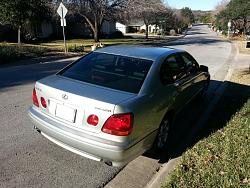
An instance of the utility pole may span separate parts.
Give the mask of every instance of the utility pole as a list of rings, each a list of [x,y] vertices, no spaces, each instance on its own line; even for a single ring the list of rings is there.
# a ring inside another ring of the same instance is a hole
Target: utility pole
[[[229,20],[228,25],[228,38],[230,38],[230,33],[232,24],[231,20]]]

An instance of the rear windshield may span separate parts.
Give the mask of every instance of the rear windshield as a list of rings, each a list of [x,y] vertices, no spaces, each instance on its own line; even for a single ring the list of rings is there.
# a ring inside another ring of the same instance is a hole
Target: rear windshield
[[[138,93],[150,68],[152,64],[152,61],[148,60],[109,54],[94,52],[89,54],[70,66],[65,69],[59,73],[59,75],[81,81],[102,86],[118,90],[134,93]]]

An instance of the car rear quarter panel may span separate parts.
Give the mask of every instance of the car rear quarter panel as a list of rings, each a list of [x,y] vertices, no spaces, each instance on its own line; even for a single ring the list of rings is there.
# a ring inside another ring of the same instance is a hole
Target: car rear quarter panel
[[[133,112],[134,114],[134,124],[133,131],[131,135],[131,140],[132,144],[137,142],[152,134],[156,135],[159,126],[168,109],[169,111],[173,104],[173,99],[176,93],[176,90],[174,86],[165,86],[161,84],[159,75],[162,57],[158,60],[161,62],[155,62],[152,66],[148,74],[140,91],[137,96],[129,100],[119,104],[115,106],[114,113],[118,113]]]
[[[185,95],[183,99],[186,103],[182,101],[182,104],[178,106],[176,100],[180,98],[181,90],[173,84],[168,85],[164,85],[161,83],[159,74],[161,65],[166,56],[158,58],[158,62],[154,62],[143,85],[141,90],[138,95],[134,98],[123,103],[121,103],[115,107],[114,113],[133,112],[134,114],[134,126],[133,131],[131,135],[131,139],[132,143],[136,143],[150,134],[154,132],[156,133],[164,116],[165,116],[167,112],[172,111],[176,112],[180,111],[183,106],[187,103],[195,96],[196,92],[200,91],[208,77],[206,73],[201,73],[196,76],[191,76],[188,81],[190,86],[189,90],[193,90],[191,95]]]

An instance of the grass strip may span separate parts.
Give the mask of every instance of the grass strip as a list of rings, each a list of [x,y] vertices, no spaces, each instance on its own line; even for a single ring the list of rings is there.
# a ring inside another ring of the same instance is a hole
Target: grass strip
[[[250,187],[250,85],[250,74],[245,72],[240,73],[236,76],[236,80],[240,79],[240,83],[228,82],[228,86],[225,92],[214,111],[209,119],[207,126],[213,134],[199,141],[195,146],[184,153],[179,164],[169,177],[166,182],[162,187],[166,188],[173,187],[235,187],[233,188],[242,187]]]

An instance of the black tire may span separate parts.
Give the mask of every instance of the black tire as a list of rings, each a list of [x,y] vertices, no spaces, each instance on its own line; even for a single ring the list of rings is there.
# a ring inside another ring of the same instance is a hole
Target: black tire
[[[172,121],[171,120],[167,115],[162,121],[158,130],[158,132],[154,142],[154,146],[153,147],[154,151],[158,153],[163,151],[167,148],[167,144],[169,140],[172,125]]]

